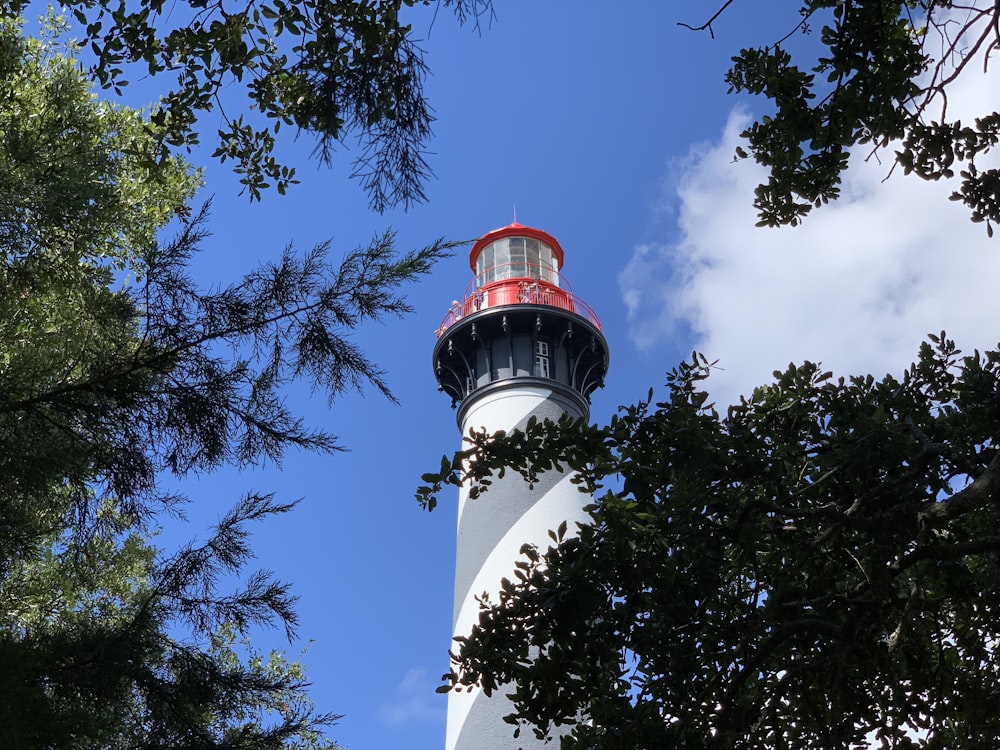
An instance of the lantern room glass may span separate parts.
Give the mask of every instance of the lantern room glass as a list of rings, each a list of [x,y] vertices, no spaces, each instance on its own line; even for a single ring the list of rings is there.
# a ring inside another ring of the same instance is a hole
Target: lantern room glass
[[[545,281],[555,286],[559,286],[557,260],[550,246],[536,239],[525,237],[505,237],[491,243],[482,249],[476,260],[476,286],[481,287],[496,281],[514,278],[527,278]]]

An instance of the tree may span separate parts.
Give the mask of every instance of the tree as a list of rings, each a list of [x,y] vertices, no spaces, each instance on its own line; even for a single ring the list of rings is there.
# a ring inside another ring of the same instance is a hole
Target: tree
[[[378,2],[347,0],[255,1],[228,7],[226,2],[145,0],[130,3],[67,0],[58,4],[79,26],[74,30],[86,51],[92,53],[91,76],[104,89],[121,94],[130,76],[174,79],[149,118],[157,133],[157,159],[178,148],[190,148],[200,142],[199,118],[215,110],[221,114],[213,157],[232,162],[252,199],[273,184],[280,194],[296,179],[294,167],[278,162],[273,154],[278,134],[283,125],[316,136],[319,159],[328,164],[334,144],[357,141],[360,148],[353,175],[360,180],[376,210],[424,199],[422,184],[430,172],[423,153],[433,119],[422,89],[426,71],[421,50],[404,16],[415,5],[432,5],[431,0],[391,0]],[[491,13],[489,0],[443,0],[461,22]],[[28,9],[28,0],[14,0],[3,5],[4,16],[16,16]],[[245,96],[245,105],[232,104],[237,90]]]
[[[278,616],[294,619],[288,587],[255,573],[244,590],[227,594],[217,591],[213,579],[221,573],[237,574],[252,554],[245,541],[247,522],[290,509],[263,497],[248,497],[221,522],[207,543],[160,559],[138,528],[118,537],[100,533],[81,541],[64,529],[37,540],[28,553],[6,561],[6,574],[0,582],[0,695],[0,739],[5,747],[58,748],[325,748],[335,748],[321,731],[339,717],[317,711],[308,698],[302,665],[287,662],[277,651],[265,659],[251,648],[245,636],[237,651],[237,633],[246,631],[248,620],[266,622]],[[107,503],[101,512],[115,512]]]
[[[96,100],[76,63],[58,43],[59,27],[35,39],[23,38],[19,22],[0,21],[0,165],[0,253],[0,617],[0,746],[16,748],[330,748],[320,731],[335,718],[310,706],[299,666],[249,653],[238,645],[253,626],[278,626],[294,634],[296,617],[290,588],[266,572],[249,572],[248,524],[293,507],[266,494],[250,492],[227,514],[204,544],[166,553],[148,542],[157,517],[183,501],[160,487],[164,472],[179,477],[229,464],[276,463],[289,448],[336,452],[335,436],[309,428],[283,404],[283,387],[304,380],[329,397],[370,384],[391,398],[380,371],[348,337],[362,322],[408,311],[398,287],[424,273],[445,248],[442,242],[397,258],[389,234],[331,264],[326,243],[300,255],[291,250],[228,287],[209,292],[196,286],[186,267],[204,237],[207,207],[193,213],[186,207],[199,181],[189,165],[160,151],[161,128],[133,111]],[[180,220],[176,238],[162,243],[158,234],[171,216]],[[242,587],[230,592],[220,582],[240,577]]]
[[[191,147],[201,141],[199,120],[212,111],[220,113],[213,156],[234,165],[252,199],[272,185],[281,193],[295,181],[295,170],[275,158],[276,137],[283,125],[316,136],[319,160],[328,163],[335,144],[360,141],[354,171],[377,210],[421,200],[429,168],[422,154],[433,118],[423,95],[424,61],[406,17],[415,6],[431,6],[433,0],[252,2],[228,9],[224,3],[194,0],[178,5],[152,0],[126,4],[68,0],[59,4],[79,26],[75,30],[92,57],[91,75],[103,88],[121,93],[131,76],[174,79],[152,116],[159,129],[160,158],[172,149]],[[813,208],[836,198],[852,147],[868,148],[870,158],[891,147],[898,167],[927,179],[962,178],[953,198],[967,203],[974,221],[985,222],[989,233],[1000,217],[1000,174],[987,160],[1000,135],[1000,114],[986,110],[970,124],[950,117],[947,96],[957,79],[988,63],[999,40],[994,3],[929,0],[800,0],[798,17],[784,36],[763,47],[741,50],[727,76],[730,91],[761,95],[773,102],[774,110],[744,131],[748,146],[737,155],[754,158],[771,171],[768,180],[755,195],[762,225],[796,224]],[[438,0],[463,23],[492,17],[492,0]],[[704,23],[679,25],[712,33],[734,0],[721,0],[718,9]],[[819,52],[807,60],[795,41],[819,28]],[[15,16],[28,8],[27,0],[15,0],[4,5],[4,15]],[[246,106],[233,105],[236,91],[244,94]]]
[[[829,748],[833,747],[992,748],[1000,737],[1000,681],[995,651],[1000,640],[1000,451],[1000,352],[963,356],[943,333],[921,346],[918,361],[900,377],[835,379],[810,362],[775,374],[775,379],[720,415],[701,386],[713,366],[698,355],[668,376],[666,399],[622,408],[605,428],[567,422],[530,423],[523,433],[478,435],[420,491],[420,501],[431,506],[443,486],[469,481],[482,488],[494,472],[517,471],[529,480],[554,466],[574,473],[582,491],[593,495],[592,521],[575,536],[556,534],[550,551],[528,547],[495,601],[484,601],[478,625],[458,642],[448,688],[479,684],[489,693],[513,683],[511,721],[545,735],[556,725],[572,727],[561,748]]]
[[[744,131],[748,149],[738,149],[738,157],[752,157],[771,171],[767,182],[757,187],[755,201],[762,226],[796,225],[811,209],[836,198],[851,148],[860,147],[872,158],[891,147],[896,167],[929,180],[951,179],[958,169],[961,183],[951,197],[968,205],[973,222],[985,222],[989,235],[1000,218],[1000,171],[988,158],[1000,139],[1000,114],[986,109],[971,123],[955,119],[949,108],[949,94],[958,79],[989,67],[990,57],[1000,44],[995,2],[958,3],[946,0],[802,0],[798,20],[786,36],[765,47],[740,50],[726,78],[731,90],[766,97],[775,108]],[[819,27],[819,50],[814,59],[802,60],[803,52],[792,53],[796,36],[810,34]],[[727,0],[705,24],[684,27],[710,31],[734,0]]]

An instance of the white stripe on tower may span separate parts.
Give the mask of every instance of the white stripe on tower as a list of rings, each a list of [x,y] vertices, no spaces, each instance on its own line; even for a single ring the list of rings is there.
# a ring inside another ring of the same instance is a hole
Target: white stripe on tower
[[[587,517],[582,508],[590,501],[570,480],[570,476],[554,470],[540,477],[531,489],[518,475],[508,472],[502,480],[495,477],[486,494],[474,500],[469,500],[467,486],[460,491],[453,633],[457,636],[468,634],[478,618],[479,605],[475,598],[485,593],[495,602],[502,578],[511,578],[524,543],[534,544],[544,551],[552,544],[548,532],[566,522],[570,530]],[[530,417],[556,420],[565,413],[577,418],[583,416],[579,401],[567,397],[559,390],[532,384],[512,384],[508,387],[481,395],[468,406],[462,425],[463,435],[474,429],[485,429],[489,432],[523,427]],[[532,735],[513,738],[513,726],[504,723],[501,717],[512,712],[513,706],[499,691],[487,700],[478,689],[449,693],[446,749],[451,750],[495,750],[533,747],[536,743]]]

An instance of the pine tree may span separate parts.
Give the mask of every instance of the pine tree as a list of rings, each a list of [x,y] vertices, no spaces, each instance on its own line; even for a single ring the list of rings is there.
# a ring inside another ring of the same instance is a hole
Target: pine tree
[[[346,335],[363,322],[408,311],[398,287],[425,272],[444,247],[439,244],[396,258],[389,234],[331,264],[326,244],[299,255],[292,251],[225,288],[207,293],[192,281],[186,267],[205,236],[208,210],[188,211],[198,180],[189,164],[161,152],[159,127],[134,111],[97,100],[76,61],[58,44],[58,26],[36,39],[24,38],[18,21],[0,20],[0,247],[0,674],[0,746],[12,748],[329,748],[321,730],[336,718],[311,706],[301,668],[277,656],[263,657],[241,646],[253,626],[276,625],[294,634],[296,618],[290,587],[264,572],[249,571],[248,525],[292,507],[265,494],[249,493],[227,514],[204,544],[167,553],[148,541],[158,515],[182,500],[161,488],[161,477],[276,460],[291,447],[332,453],[340,447],[332,435],[308,428],[281,400],[282,388],[303,379],[330,396],[369,384],[390,397],[380,371]],[[179,230],[172,241],[161,242],[160,231],[172,217]],[[235,577],[244,583],[233,592],[219,582]]]

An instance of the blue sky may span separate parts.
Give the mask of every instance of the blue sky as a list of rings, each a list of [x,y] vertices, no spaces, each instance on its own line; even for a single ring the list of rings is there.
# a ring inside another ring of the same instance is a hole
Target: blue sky
[[[888,161],[859,163],[838,206],[825,208],[798,230],[755,230],[751,196],[759,174],[753,165],[731,161],[741,121],[764,104],[726,96],[725,68],[739,48],[779,39],[794,25],[796,2],[735,3],[715,25],[715,37],[682,29],[676,22],[700,23],[714,6],[688,3],[496,0],[497,19],[480,33],[458,26],[446,11],[414,13],[414,33],[423,39],[431,72],[426,91],[438,117],[429,160],[437,176],[427,185],[427,204],[375,216],[357,185],[348,180],[350,149],[333,172],[308,163],[309,139],[282,142],[283,155],[299,163],[300,186],[249,205],[224,165],[207,164],[205,196],[214,195],[213,235],[195,267],[204,284],[225,283],[293,243],[301,249],[332,238],[336,257],[390,227],[403,250],[440,238],[472,239],[516,220],[552,233],[566,250],[564,274],[601,317],[612,354],[607,386],[593,398],[592,419],[605,422],[619,404],[635,401],[695,348],[721,363],[715,387],[722,402],[760,383],[791,360],[822,360],[839,372],[901,370],[927,332],[946,328],[968,349],[996,344],[999,307],[994,290],[1000,250],[946,198],[948,189],[888,175]],[[354,339],[385,369],[398,406],[374,393],[345,394],[329,409],[324,399],[296,389],[288,397],[313,423],[335,432],[351,452],[331,457],[290,454],[281,466],[201,477],[185,486],[192,500],[190,523],[164,533],[163,544],[204,535],[204,529],[249,488],[303,500],[294,514],[259,525],[254,537],[260,564],[293,583],[300,600],[301,636],[313,642],[305,659],[318,706],[346,715],[330,735],[351,750],[405,746],[413,750],[438,750],[444,743],[445,697],[433,693],[448,665],[456,507],[447,501],[429,515],[412,498],[421,476],[460,444],[448,398],[437,392],[430,363],[436,326],[471,278],[464,250],[408,292],[415,314],[358,331]],[[981,75],[953,98],[996,110],[999,85]],[[261,643],[282,645],[278,637],[264,634]]]

